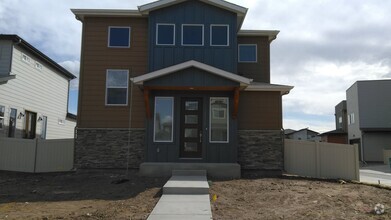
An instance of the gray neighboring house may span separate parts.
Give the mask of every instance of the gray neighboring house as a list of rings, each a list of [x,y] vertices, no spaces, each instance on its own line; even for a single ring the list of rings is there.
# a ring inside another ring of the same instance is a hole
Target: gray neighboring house
[[[295,130],[290,129],[286,129],[285,132],[285,137],[288,139],[299,140],[316,141],[320,141],[319,133],[314,131],[307,128],[306,128],[295,131]]]
[[[383,161],[383,149],[391,149],[391,80],[374,80],[370,81],[357,81],[346,91],[347,103],[348,135],[349,142],[352,144],[357,143],[360,147],[360,157],[362,161],[373,162]]]
[[[76,123],[76,116],[68,113],[68,99],[70,80],[77,78],[72,74],[17,35],[6,35],[0,34],[0,137],[22,138],[35,139],[33,138],[50,139],[74,138],[74,130]]]

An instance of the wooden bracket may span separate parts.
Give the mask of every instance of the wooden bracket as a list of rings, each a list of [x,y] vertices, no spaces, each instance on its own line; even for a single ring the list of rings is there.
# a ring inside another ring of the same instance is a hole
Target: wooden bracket
[[[234,90],[234,102],[233,111],[232,115],[233,119],[236,119],[237,117],[239,106],[239,98],[240,94],[239,87],[236,87]]]
[[[144,88],[143,95],[144,93],[144,99],[146,112],[146,116],[149,120],[151,117],[150,103],[149,98],[149,90],[148,88]]]

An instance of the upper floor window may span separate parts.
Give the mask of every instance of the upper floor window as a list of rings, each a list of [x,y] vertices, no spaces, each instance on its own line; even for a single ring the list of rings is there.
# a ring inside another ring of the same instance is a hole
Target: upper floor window
[[[128,70],[107,70],[106,79],[106,105],[127,105],[128,103],[128,83],[129,79],[128,74]]]
[[[25,54],[22,54],[22,60],[25,62],[30,63],[31,62],[31,58]]]
[[[122,48],[129,48],[130,46],[130,38],[131,28],[129,27],[109,27],[108,45],[109,47]]]
[[[0,129],[1,131],[4,127],[4,121],[5,107],[0,105]]]
[[[183,24],[182,27],[182,45],[185,46],[203,46],[204,44],[204,25],[200,24]]]
[[[210,41],[211,46],[229,46],[229,26],[227,25],[211,25],[210,30]]]
[[[157,24],[156,37],[156,44],[159,45],[175,45],[175,24]]]
[[[41,64],[37,62],[35,64],[35,68],[40,70],[44,69],[43,68],[42,64]]]
[[[257,45],[255,44],[239,44],[238,55],[239,53],[239,62],[245,62],[252,63],[257,62]]]

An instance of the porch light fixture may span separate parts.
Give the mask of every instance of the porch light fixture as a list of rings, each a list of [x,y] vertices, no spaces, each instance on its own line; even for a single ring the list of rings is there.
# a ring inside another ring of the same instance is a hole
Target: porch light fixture
[[[25,113],[24,115],[21,111],[18,116],[18,119],[20,119],[25,116]]]
[[[40,116],[37,121],[39,122],[43,120],[42,116],[41,118]]]

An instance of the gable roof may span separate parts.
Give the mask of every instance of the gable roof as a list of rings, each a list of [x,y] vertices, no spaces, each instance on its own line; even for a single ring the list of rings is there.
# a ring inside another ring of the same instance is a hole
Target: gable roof
[[[76,77],[71,73],[47,56],[17,35],[8,35],[0,34],[0,40],[10,40],[17,44],[24,49],[30,52],[52,67],[60,73],[69,79],[75,79]]]
[[[245,17],[247,13],[248,9],[244,7],[225,1],[221,0],[198,0],[200,1],[213,6],[221,8],[225,10],[227,10],[237,14],[238,26],[238,30],[239,30],[243,23]],[[185,0],[160,0],[158,1],[152,2],[144,5],[138,6],[139,12],[144,15],[147,15],[151,11],[167,7],[187,1]]]
[[[236,74],[225,71],[197,61],[191,60],[179,64],[168,67],[152,72],[136,77],[132,78],[131,81],[136,84],[139,85],[143,85],[144,81],[148,81],[157,78],[182,70],[193,67],[197,68],[216,75],[222,77],[223,77],[236,82],[239,82],[241,86],[248,86],[254,80],[244,77],[240,76]]]

